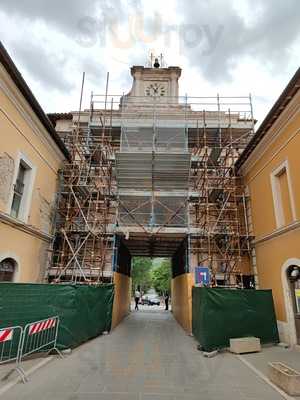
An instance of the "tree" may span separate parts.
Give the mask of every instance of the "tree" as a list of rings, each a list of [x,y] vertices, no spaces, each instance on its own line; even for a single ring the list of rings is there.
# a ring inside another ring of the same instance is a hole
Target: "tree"
[[[169,260],[168,259],[164,259],[157,267],[153,268],[151,275],[152,286],[153,286],[157,293],[161,295],[167,292],[170,292],[171,274],[171,265]]]
[[[131,273],[132,281],[132,289],[133,293],[139,287],[142,292],[144,293],[148,291],[152,286],[151,281],[151,275],[152,261],[150,258],[144,257],[134,257],[133,260]]]

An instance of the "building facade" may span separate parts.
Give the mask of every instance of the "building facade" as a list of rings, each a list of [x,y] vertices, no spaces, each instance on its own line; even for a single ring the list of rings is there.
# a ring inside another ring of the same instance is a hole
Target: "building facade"
[[[1,134],[0,167],[0,281],[19,282],[77,282],[86,283],[115,282],[113,327],[127,314],[130,305],[131,263],[133,256],[167,257],[172,260],[172,305],[174,316],[187,331],[191,331],[191,289],[195,282],[196,267],[207,268],[210,278],[209,285],[227,287],[272,289],[281,340],[293,345],[300,343],[300,187],[299,183],[300,113],[300,69],[296,73],[255,134],[251,98],[191,97],[179,97],[180,68],[160,66],[157,60],[154,65],[131,67],[132,87],[127,95],[92,94],[89,109],[46,116],[2,45],[0,45],[0,130]]]
[[[253,135],[254,122],[250,98],[192,97],[179,95],[180,67],[164,67],[157,62],[153,65],[131,67],[132,87],[127,95],[111,96],[108,89],[102,94],[91,93],[90,109],[50,115],[71,154],[71,162],[66,164],[63,171],[59,197],[56,237],[53,253],[53,262],[48,272],[50,282],[82,282],[91,283],[115,281],[117,294],[130,292],[130,275],[131,261],[133,256],[158,257],[169,257],[172,261],[172,305],[174,315],[185,329],[191,331],[191,289],[194,282],[195,267],[201,266],[209,270],[214,286],[249,287],[252,281],[250,258],[249,234],[245,217],[247,199],[243,193],[241,181],[235,174],[235,163]],[[121,303],[115,308],[118,322],[127,310],[130,297],[116,296]]]
[[[253,257],[260,289],[272,289],[281,340],[291,345],[300,344],[300,245],[300,182],[299,178],[300,164],[299,150],[300,146],[300,68],[289,83],[257,131],[254,137],[237,163],[237,167],[244,178],[246,187],[250,196],[250,206],[248,210],[249,225],[254,237],[253,244]]]
[[[53,209],[57,190],[57,174],[59,169],[68,156],[68,152],[46,116],[11,59],[0,42],[0,133],[1,137],[0,158],[0,281],[19,282],[42,282],[45,278],[47,258],[52,236]]]

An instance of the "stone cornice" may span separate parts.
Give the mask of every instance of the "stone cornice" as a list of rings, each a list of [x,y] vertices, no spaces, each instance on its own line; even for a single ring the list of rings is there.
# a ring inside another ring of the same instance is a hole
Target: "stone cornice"
[[[282,235],[298,229],[300,228],[300,220],[298,220],[284,227],[278,229],[267,235],[259,237],[252,242],[256,245],[278,237]]]
[[[0,223],[3,223],[10,226],[15,229],[16,229],[33,236],[44,241],[49,242],[50,242],[53,237],[53,236],[46,233],[30,225],[28,225],[2,212],[0,212]]]
[[[243,175],[247,174],[257,163],[263,156],[266,151],[273,145],[280,135],[284,133],[288,126],[298,114],[300,109],[298,103],[292,101],[287,107],[282,114],[258,144],[241,168],[241,171]]]

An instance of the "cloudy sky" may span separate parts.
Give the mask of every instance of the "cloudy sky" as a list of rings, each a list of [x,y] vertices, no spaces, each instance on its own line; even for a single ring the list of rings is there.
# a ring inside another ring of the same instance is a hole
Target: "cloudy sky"
[[[64,112],[78,108],[82,72],[87,72],[84,96],[84,106],[88,108],[90,92],[104,93],[107,70],[110,72],[109,92],[117,94],[129,91],[131,84],[129,69],[131,65],[145,65],[151,52],[163,54],[167,65],[179,65],[183,70],[180,86],[181,95],[211,96],[217,93],[224,96],[235,96],[252,94],[255,116],[261,121],[299,66],[300,52],[300,0],[148,0],[0,0],[0,37],[18,67],[46,112]]]

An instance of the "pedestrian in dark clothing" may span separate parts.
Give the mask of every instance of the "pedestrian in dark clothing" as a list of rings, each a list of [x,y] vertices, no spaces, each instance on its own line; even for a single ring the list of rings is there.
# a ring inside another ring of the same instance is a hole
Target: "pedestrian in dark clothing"
[[[135,293],[135,310],[139,310],[138,305],[140,300],[141,294],[139,290],[136,290]]]
[[[164,298],[165,302],[165,310],[168,310],[169,308],[168,309],[169,305],[169,295],[167,291]]]

